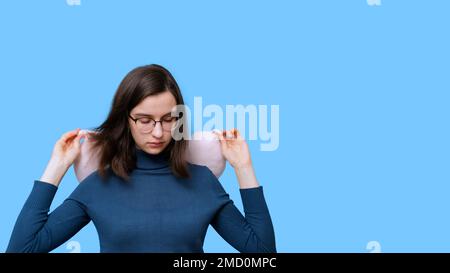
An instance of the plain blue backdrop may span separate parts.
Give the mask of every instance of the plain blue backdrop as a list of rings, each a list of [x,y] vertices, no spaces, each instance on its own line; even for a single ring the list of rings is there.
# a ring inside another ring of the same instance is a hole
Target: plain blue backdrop
[[[280,147],[274,152],[259,151],[260,141],[251,141],[250,145],[258,179],[263,186],[274,224],[278,252],[367,252],[367,242],[378,241],[382,252],[450,252],[450,156],[450,89],[449,18],[450,0],[382,0],[382,6],[369,6],[365,0],[280,0],[215,1],[203,0],[129,1],[81,0],[81,6],[68,6],[65,0],[39,1],[2,1],[0,8],[0,152],[0,217],[0,251],[5,251],[15,221],[35,179],[39,179],[48,161],[54,144],[61,134],[75,128],[93,128],[105,119],[117,86],[127,72],[139,65],[158,63],[168,68],[178,81],[188,105],[192,105],[194,96],[202,96],[204,104],[249,104],[280,105]],[[91,223],[71,239],[80,242],[82,252],[99,252],[99,245],[95,227]],[[210,227],[205,242],[204,252],[236,252]],[[220,180],[238,207],[242,209],[237,180],[229,166]],[[64,178],[52,206],[60,204],[78,184],[71,168]],[[69,252],[65,243],[54,252]]]

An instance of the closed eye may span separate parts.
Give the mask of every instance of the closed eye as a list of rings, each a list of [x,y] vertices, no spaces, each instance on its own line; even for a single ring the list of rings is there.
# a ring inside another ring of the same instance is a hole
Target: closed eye
[[[147,124],[151,122],[151,119],[147,118],[143,118],[139,119],[140,122],[144,124]]]
[[[175,117],[169,116],[168,117],[164,117],[162,120],[165,122],[171,122],[175,120]]]

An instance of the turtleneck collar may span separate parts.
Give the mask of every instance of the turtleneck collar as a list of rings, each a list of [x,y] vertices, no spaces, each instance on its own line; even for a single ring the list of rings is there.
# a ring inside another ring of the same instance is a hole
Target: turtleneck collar
[[[168,169],[169,167],[169,155],[168,153],[164,151],[159,154],[155,155],[149,154],[143,150],[137,147],[135,147],[136,159],[136,168],[138,169],[149,170],[159,170]]]

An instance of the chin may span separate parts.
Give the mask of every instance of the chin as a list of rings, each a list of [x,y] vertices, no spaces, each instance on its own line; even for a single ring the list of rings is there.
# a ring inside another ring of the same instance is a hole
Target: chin
[[[161,153],[168,145],[167,145],[160,147],[151,147],[147,145],[146,145],[143,150],[147,153],[149,154],[156,155]]]
[[[158,147],[158,149],[146,147],[147,148],[143,149],[146,153],[154,155],[156,155],[162,152],[163,150],[164,149],[159,149]]]

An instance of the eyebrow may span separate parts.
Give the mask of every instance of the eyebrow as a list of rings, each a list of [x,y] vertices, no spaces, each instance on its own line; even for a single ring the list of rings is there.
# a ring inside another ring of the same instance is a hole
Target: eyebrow
[[[141,113],[138,113],[134,114],[135,116],[150,117],[154,117],[154,116],[150,114]],[[170,112],[167,113],[161,116],[163,117],[168,115],[172,113]]]

